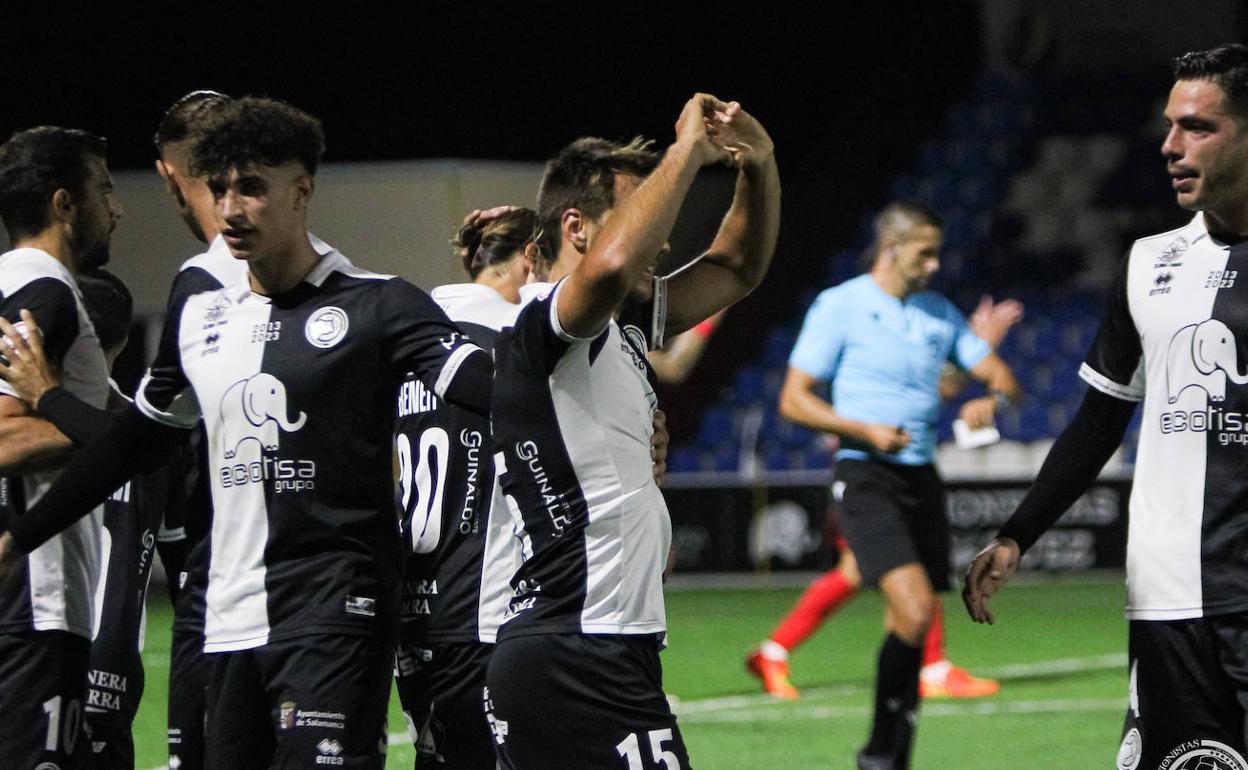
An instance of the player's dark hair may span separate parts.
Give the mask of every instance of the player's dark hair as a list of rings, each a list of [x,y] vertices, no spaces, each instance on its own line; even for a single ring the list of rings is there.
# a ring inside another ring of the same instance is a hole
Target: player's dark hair
[[[1248,46],[1237,43],[1222,45],[1205,50],[1188,52],[1172,60],[1172,67],[1175,80],[1210,80],[1221,88],[1232,111],[1240,118],[1248,118]]]
[[[230,100],[228,95],[213,90],[194,90],[184,95],[172,103],[162,116],[153,138],[154,143],[158,154],[162,153],[166,145],[186,140],[190,135],[192,126],[202,114],[221,105]]]
[[[636,137],[627,144],[594,137],[583,137],[572,142],[547,163],[538,194],[538,220],[555,249],[545,253],[552,260],[557,258],[562,215],[566,210],[575,208],[591,219],[596,219],[614,205],[614,181],[617,174],[646,178],[658,164],[660,156],[653,148],[653,141]]]
[[[89,172],[88,157],[106,158],[107,144],[104,138],[85,131],[52,126],[40,126],[16,133],[0,147],[0,217],[13,240],[38,234],[48,226],[48,204],[57,189],[66,189],[74,199],[81,198]]]
[[[542,232],[538,224],[536,212],[527,208],[518,208],[491,219],[467,224],[461,227],[451,242],[456,255],[462,262],[464,268],[474,281],[485,268],[508,262],[531,243],[538,243],[540,248]]]
[[[115,275],[101,268],[94,268],[80,272],[77,282],[82,295],[84,306],[98,337],[102,349],[107,352],[121,346],[129,336],[133,315],[133,302],[132,295],[123,281]]]
[[[323,131],[319,120],[287,103],[276,99],[250,96],[227,101],[218,108],[203,113],[192,128],[194,146],[191,153],[190,170],[195,176],[221,177],[231,170],[253,165],[278,166],[291,161],[299,161],[308,173],[315,174],[325,148]]]
[[[944,229],[944,220],[935,210],[923,203],[911,200],[899,200],[888,203],[872,220],[873,242],[862,258],[862,266],[864,270],[870,270],[878,259],[883,249],[884,242],[890,238],[899,241],[905,241],[916,226],[929,225],[938,229]]]

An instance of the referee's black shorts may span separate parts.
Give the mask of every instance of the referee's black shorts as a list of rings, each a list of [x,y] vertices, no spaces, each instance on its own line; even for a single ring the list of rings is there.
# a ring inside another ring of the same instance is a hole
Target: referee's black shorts
[[[655,636],[556,634],[541,634],[505,638],[496,645],[487,673],[487,716],[495,739],[500,767],[506,770],[551,770],[558,768],[633,770],[689,770],[688,753],[662,688],[659,644]]]
[[[949,567],[950,535],[943,484],[933,464],[907,466],[874,459],[842,459],[837,462],[834,475],[833,498],[840,505],[841,523],[846,539],[853,551],[865,584],[874,586],[890,571],[903,565],[917,563],[924,567],[935,591],[950,590]]]
[[[1130,697],[1116,766],[1121,770],[1152,770],[1156,768],[1227,768],[1231,770],[1248,770],[1245,707],[1248,702],[1248,612],[1186,620],[1158,621],[1132,620],[1129,625]]]

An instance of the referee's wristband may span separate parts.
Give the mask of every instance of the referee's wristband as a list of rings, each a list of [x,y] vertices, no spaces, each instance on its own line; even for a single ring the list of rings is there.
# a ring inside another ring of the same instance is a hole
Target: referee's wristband
[[[1009,408],[1013,405],[1007,394],[1001,391],[992,391],[990,395],[993,397],[997,413],[1003,411]]]

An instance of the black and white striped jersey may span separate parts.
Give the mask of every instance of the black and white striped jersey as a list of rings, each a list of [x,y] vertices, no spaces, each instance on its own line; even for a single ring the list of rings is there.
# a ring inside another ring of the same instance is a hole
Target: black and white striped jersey
[[[1127,564],[1128,618],[1140,620],[1174,620],[1248,610],[1248,403],[1248,244],[1230,246],[1211,236],[1200,213],[1185,227],[1136,241],[1118,277],[1105,318],[1080,374],[1092,387],[1123,400],[1144,401],[1130,509]]]
[[[412,374],[402,385],[397,400],[395,448],[399,463],[398,501],[405,544],[411,553],[405,564],[403,603],[403,637],[431,642],[493,642],[511,594],[509,582],[519,564],[519,550],[514,545],[511,518],[502,502],[494,471],[489,419],[444,402]],[[473,342],[491,351],[500,328],[513,322],[519,308],[488,286],[469,283],[435,287],[430,296]]]
[[[108,375],[105,359],[73,278],[63,265],[46,252],[24,247],[0,255],[0,315],[21,328],[19,310],[28,309],[43,332],[46,356],[61,367],[62,387],[95,408],[103,408],[108,394]],[[59,630],[91,638],[93,595],[98,575],[102,509],[97,509],[23,558],[20,573],[0,585],[0,633]],[[60,474],[55,471],[29,473],[8,485],[10,515],[18,515],[42,496]],[[0,395],[14,397],[13,389],[0,380]]]
[[[599,334],[586,340],[574,337],[560,327],[555,305],[562,284],[524,286],[522,309],[513,327],[502,332],[495,348],[496,372],[492,404],[496,469],[523,542],[524,561],[512,581],[514,592],[499,637],[534,633],[661,634],[666,629],[661,577],[671,537],[669,513],[654,479],[650,448],[656,399],[646,352],[662,345],[666,291],[664,280],[657,279],[653,303],[629,307]]]
[[[207,472],[207,442],[200,426],[194,429],[190,444],[199,461],[187,468],[182,487],[185,531],[188,545],[182,574],[168,576],[170,580],[177,581],[179,589],[173,624],[174,630],[203,634],[208,566],[209,533],[212,516],[210,484]],[[238,284],[246,280],[247,263],[234,257],[219,234],[211,243],[207,251],[184,262],[172,286],[166,308],[166,318],[177,316],[185,302],[196,294]],[[313,240],[314,246],[320,254],[328,253],[330,247]]]
[[[115,492],[104,504],[100,578],[95,597],[95,634],[92,644],[85,708],[95,724],[114,719],[127,726],[136,714],[144,686],[144,671],[141,658],[145,620],[145,601],[157,544],[185,538],[181,518],[181,480],[194,462],[194,455],[185,447],[180,447],[170,462],[153,472],[138,475]]]
[[[178,583],[179,589],[173,624],[174,629],[182,632],[202,634],[204,629],[205,605],[210,544],[208,536],[212,518],[212,506],[209,480],[207,474],[207,442],[200,427],[195,427],[190,443],[201,462],[188,466],[182,484],[184,523],[188,546],[182,573],[168,577]],[[234,257],[219,234],[205,252],[187,260],[182,264],[172,286],[166,308],[166,317],[174,317],[189,297],[204,292],[217,290],[247,281],[247,262]],[[309,241],[318,254],[328,255],[333,248],[309,232]]]
[[[271,298],[252,293],[247,282],[192,296],[167,323],[158,356],[135,397],[138,410],[160,423],[190,428],[202,417],[206,428],[213,509],[206,597],[205,652],[251,649],[275,640],[316,633],[384,634],[398,622],[400,549],[390,467],[394,396],[407,371],[417,371],[438,396],[479,384],[456,376],[479,349],[467,341],[426,294],[402,279],[364,272],[331,250],[297,287]]]

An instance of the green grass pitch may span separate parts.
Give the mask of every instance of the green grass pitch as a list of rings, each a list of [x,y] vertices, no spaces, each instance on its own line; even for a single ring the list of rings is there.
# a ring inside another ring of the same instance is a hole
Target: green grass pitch
[[[1003,691],[995,697],[970,701],[929,701],[922,706],[913,769],[1078,770],[1113,766],[1127,698],[1126,639],[1121,575],[1076,578],[1037,578],[1011,586],[994,601],[998,625],[980,628],[967,619],[955,594],[945,596],[947,637],[951,657],[976,673],[1000,675]],[[745,651],[767,634],[800,593],[795,587],[710,589],[688,587],[668,591],[669,647],[663,656],[666,690],[673,696],[694,767],[701,770],[853,768],[853,754],[866,738],[870,718],[874,657],[881,635],[881,605],[878,595],[864,592],[792,656],[792,679],[804,694],[796,703],[774,701],[763,694],[741,665]],[[162,591],[155,590],[151,604],[144,658],[148,666],[147,691],[135,725],[138,770],[165,767],[164,723],[170,616]],[[391,699],[389,768],[412,768],[413,753],[396,699]]]

